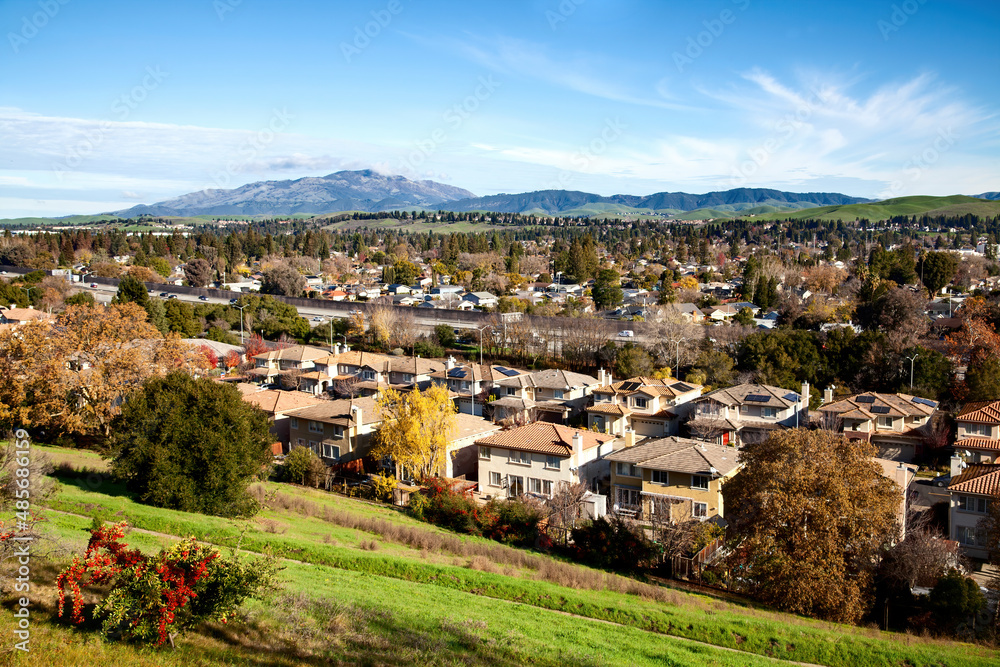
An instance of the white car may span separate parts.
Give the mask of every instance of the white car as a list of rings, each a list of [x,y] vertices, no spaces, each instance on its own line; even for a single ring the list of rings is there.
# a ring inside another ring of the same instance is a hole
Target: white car
[[[632,330],[623,330],[618,333],[619,338],[620,337],[634,337],[634,331]]]

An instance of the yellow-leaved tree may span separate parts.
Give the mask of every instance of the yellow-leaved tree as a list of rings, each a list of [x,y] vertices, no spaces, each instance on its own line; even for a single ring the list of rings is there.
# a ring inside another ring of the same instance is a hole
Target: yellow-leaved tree
[[[440,475],[444,467],[447,446],[455,433],[457,424],[456,409],[447,389],[440,386],[433,386],[425,390],[406,393],[389,390],[381,394],[377,403],[383,422],[371,454],[377,458],[390,457],[399,465],[411,471],[420,479]]]

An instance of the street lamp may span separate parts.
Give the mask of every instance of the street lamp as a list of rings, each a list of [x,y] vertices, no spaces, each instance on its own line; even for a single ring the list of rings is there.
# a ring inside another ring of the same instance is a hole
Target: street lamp
[[[27,297],[30,304],[30,292],[36,289],[37,288],[33,286],[31,287],[23,287],[23,285],[20,289],[26,292]]]
[[[479,333],[480,343],[480,365],[484,364],[483,363],[483,353],[484,343],[483,336],[482,332],[486,329],[492,327],[489,324],[477,329]]]
[[[244,342],[244,337],[243,310],[250,304],[238,305],[233,304],[233,307],[239,309],[241,312],[240,318],[241,330],[241,346]]]
[[[675,344],[676,366],[677,367],[676,374],[677,379],[679,380],[679,344],[684,341],[689,340],[685,337],[678,339],[674,341],[668,341]]]
[[[913,386],[914,376],[914,365],[915,359],[920,355],[915,353],[912,357],[908,356],[903,357],[911,361],[911,365],[910,384],[909,386],[912,391]]]

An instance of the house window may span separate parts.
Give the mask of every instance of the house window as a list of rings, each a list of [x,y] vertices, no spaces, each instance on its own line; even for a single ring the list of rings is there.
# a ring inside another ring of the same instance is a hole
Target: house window
[[[958,496],[958,509],[962,511],[985,514],[987,510],[987,498],[969,496]]]
[[[309,421],[308,428],[309,432],[314,433],[323,433],[323,428],[321,424],[317,422],[313,421]]]
[[[335,445],[323,444],[323,457],[331,459],[340,459],[340,447]]]
[[[469,388],[469,382],[465,381],[461,381],[461,389],[464,390],[468,390]]]
[[[410,374],[403,374],[403,382],[408,383],[413,381],[413,376]]]
[[[320,449],[317,442],[313,441],[309,441],[309,449],[318,454],[320,451]]]
[[[555,456],[547,455],[545,465],[546,468],[558,470],[560,467],[561,461],[559,457]]]
[[[740,408],[740,412],[745,415],[749,414],[750,410],[748,405],[741,405]]]
[[[772,407],[761,407],[761,416],[764,418],[775,418],[777,414],[777,409]]]
[[[647,399],[638,397],[635,397],[633,400],[634,407],[641,409],[645,409],[647,406]]]
[[[519,496],[524,494],[524,478],[520,476],[508,476],[508,495],[512,497]]]
[[[516,388],[512,387],[507,387],[506,390],[506,395],[508,396],[512,396],[516,395]]]
[[[531,460],[529,452],[524,452],[516,450],[510,450],[509,459],[509,463],[524,464],[529,464],[530,466]]]
[[[623,462],[617,462],[617,474],[621,476],[640,477],[641,475],[635,465]]]
[[[552,495],[553,484],[551,480],[542,480],[542,494],[551,497]]]
[[[979,530],[974,526],[958,526],[956,529],[956,540],[961,544],[968,546],[986,546],[985,531]]]
[[[632,508],[637,508],[641,503],[639,490],[619,487],[616,487],[615,492],[615,503],[617,507]]]
[[[703,415],[718,416],[720,413],[720,405],[715,402],[706,402],[699,405],[698,413]]]
[[[882,427],[891,428],[893,427],[893,417],[878,417],[878,425]]]
[[[530,493],[541,494],[541,480],[537,478],[528,478],[528,489]]]
[[[297,446],[301,447],[305,447],[305,442],[303,438],[298,438],[296,442]]]
[[[699,502],[694,502],[692,510],[693,516],[696,518],[707,518],[707,503]]]
[[[667,471],[653,470],[651,472],[651,482],[655,484],[666,485],[668,484],[669,474]]]
[[[990,427],[984,424],[967,424],[965,428],[967,435],[974,435],[989,436],[991,435],[991,431]]]
[[[486,446],[479,446],[479,459],[490,460],[491,456],[491,451],[490,447]]]
[[[362,375],[364,380],[373,380],[377,377],[374,371],[363,371]]]
[[[564,394],[562,390],[553,390],[553,395],[555,399],[562,399],[564,398]]]
[[[708,490],[709,486],[709,477],[705,476],[697,475],[692,475],[692,488],[697,489],[704,490]]]
[[[295,429],[299,428],[298,419],[294,417],[290,417],[290,427]]]
[[[490,486],[500,487],[502,482],[501,472],[490,472],[490,476],[489,481]]]

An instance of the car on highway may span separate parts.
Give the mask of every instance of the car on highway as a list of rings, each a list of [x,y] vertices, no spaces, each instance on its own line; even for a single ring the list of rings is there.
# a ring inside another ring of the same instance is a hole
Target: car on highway
[[[170,297],[169,292],[161,292],[159,295],[159,297],[164,298],[168,297],[169,295]]]
[[[316,316],[312,318],[313,323],[314,322],[322,322],[323,320],[323,318],[319,316]]]
[[[944,474],[946,475],[941,475],[933,479],[933,484],[938,487],[945,487],[949,485],[952,479],[951,474]]]
[[[168,299],[177,299],[178,297],[178,295],[174,294],[170,294],[168,297]]]
[[[199,295],[199,300],[203,301],[207,301],[209,300],[207,296],[203,295],[201,295],[200,297]]]
[[[91,283],[90,286],[90,288],[97,288],[98,286],[98,284],[96,283]]]
[[[632,330],[623,330],[618,333],[619,338],[620,337],[634,337],[634,331]]]
[[[231,298],[229,301],[230,306],[231,305],[235,305],[239,303],[239,299],[235,298]]]

